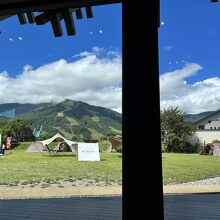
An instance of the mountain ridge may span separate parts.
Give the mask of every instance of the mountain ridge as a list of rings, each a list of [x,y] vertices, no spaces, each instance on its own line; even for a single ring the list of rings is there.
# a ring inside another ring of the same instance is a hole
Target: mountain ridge
[[[193,123],[201,119],[202,118],[207,116],[215,112],[216,111],[205,111],[207,112],[203,112],[196,114],[185,114],[184,117],[184,122],[187,123]]]
[[[24,104],[17,103],[3,104],[0,105],[0,112],[3,110],[8,110],[7,108],[15,107],[16,111],[15,118],[19,118],[24,120],[31,124],[33,129],[43,126],[42,133],[44,137],[50,137],[57,133],[61,133],[63,135],[67,138],[73,140],[97,140],[105,137],[110,134],[121,135],[122,125],[122,115],[119,113],[110,109],[104,107],[91,105],[87,103],[80,101],[75,101],[67,99],[59,103],[48,103],[32,104],[28,103]]]

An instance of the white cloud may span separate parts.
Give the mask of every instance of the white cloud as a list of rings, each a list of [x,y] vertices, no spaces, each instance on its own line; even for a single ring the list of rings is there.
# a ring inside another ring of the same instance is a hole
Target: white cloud
[[[173,46],[168,45],[163,48],[168,51],[169,51],[173,49]]]
[[[104,48],[100,48],[100,47],[95,46],[93,47],[91,52],[86,51],[80,52],[80,53],[73,56],[72,56],[73,58],[78,57],[83,57],[90,56],[95,54],[96,56],[100,54],[101,53],[105,52],[105,49]],[[105,54],[109,55],[113,53],[114,53],[115,58],[118,54],[119,55],[117,51],[107,51],[107,53]]]
[[[161,21],[161,26],[162,26],[166,23],[164,21]]]
[[[98,32],[102,34],[104,32],[102,30],[98,30],[100,31]]]
[[[105,49],[104,48],[100,48],[100,47],[95,46],[92,48],[92,52],[96,54],[99,54],[105,52]],[[115,52],[113,51],[108,51],[108,53],[111,52]]]
[[[94,32],[90,32],[91,36],[93,33]]]
[[[83,101],[95,105],[103,106],[121,112],[122,104],[122,88],[116,85],[121,84],[122,78],[122,66],[121,57],[117,52],[112,52],[116,54],[114,57],[106,55],[105,57],[98,57],[95,51],[99,52],[98,48],[93,48],[92,52],[85,51],[76,56],[80,58],[73,62],[68,62],[63,59],[41,66],[35,70],[29,65],[24,66],[22,73],[14,78],[10,77],[7,71],[0,73],[0,103],[16,102],[25,103],[36,103],[52,101],[60,101],[68,98],[70,99]]]
[[[13,41],[13,39],[11,38],[8,39],[11,41]]]
[[[199,113],[204,111],[215,110],[220,109],[220,78],[217,77],[205,79],[206,80],[196,82],[192,84],[187,83],[186,79],[192,76],[202,69],[201,65],[194,63],[190,63],[185,65],[182,69],[178,69],[172,72],[165,73],[160,76],[160,85],[161,105],[161,109],[166,108],[170,106],[179,106],[181,110],[182,110],[188,113]]]
[[[84,51],[80,53],[72,56],[73,58],[78,57],[85,57],[91,55],[92,55],[92,53],[87,51]]]
[[[19,40],[22,40],[22,37],[18,37]]]

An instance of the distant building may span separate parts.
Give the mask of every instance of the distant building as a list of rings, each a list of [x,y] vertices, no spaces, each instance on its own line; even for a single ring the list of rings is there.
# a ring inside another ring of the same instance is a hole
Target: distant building
[[[210,143],[214,140],[220,140],[220,109],[209,115],[204,117],[193,123],[195,126],[196,124],[196,134],[202,143]]]
[[[220,130],[220,110],[217,110],[217,111],[207,116],[202,118],[195,122],[194,123],[196,126],[198,131],[199,130]]]

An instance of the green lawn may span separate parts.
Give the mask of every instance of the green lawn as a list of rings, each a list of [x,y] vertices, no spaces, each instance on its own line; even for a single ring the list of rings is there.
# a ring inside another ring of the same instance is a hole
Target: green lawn
[[[163,173],[163,180],[164,184],[173,183],[180,183],[198,180],[215,177],[220,176],[220,157],[209,156],[194,154],[172,153],[163,153],[162,155]]]
[[[7,150],[5,156],[0,157],[0,184],[3,185],[23,183],[24,184],[33,183],[37,183],[41,181],[48,182],[55,182],[58,180],[65,180],[70,181],[84,179],[92,179],[96,181],[116,182],[120,183],[122,180],[122,159],[119,153],[100,153],[101,161],[97,162],[82,162],[78,161],[75,153],[63,153],[58,156],[54,155],[50,155],[47,153],[26,153],[25,151],[30,143],[23,143],[19,145],[19,146],[12,150]]]

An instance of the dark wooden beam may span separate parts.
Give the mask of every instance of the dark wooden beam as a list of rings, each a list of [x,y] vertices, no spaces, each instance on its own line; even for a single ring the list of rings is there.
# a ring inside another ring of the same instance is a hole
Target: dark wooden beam
[[[89,6],[105,5],[108,4],[120,3],[123,1],[121,0],[26,0],[8,1],[4,0],[6,1],[0,1],[0,16],[3,15],[7,15],[23,13],[41,11],[52,10],[68,8],[79,8]]]
[[[63,34],[61,26],[60,21],[64,19],[65,24],[67,32],[68,35],[71,36],[76,34],[76,31],[72,15],[72,12],[77,10],[79,9],[64,9],[60,11],[47,11],[35,17],[36,24],[38,25],[42,25],[50,21],[52,25],[54,33],[55,36],[58,37],[62,36]]]
[[[93,14],[92,7],[88,6],[86,8],[85,6],[87,18],[93,18]]]
[[[63,18],[64,12],[65,11],[69,13],[71,13],[77,10],[78,10],[78,8],[74,9],[72,8],[70,9],[63,9],[59,11],[46,11],[42,13],[41,14],[36,16],[35,19],[37,25],[42,25],[50,21],[51,15],[52,17],[54,13],[56,13],[60,12],[60,16],[62,16]]]
[[[50,19],[51,24],[53,29],[54,35],[55,37],[59,37],[63,35],[63,33],[61,23],[61,19],[62,19],[59,13],[54,13]]]
[[[33,12],[29,12],[28,11],[27,16],[29,23],[32,23],[30,24],[35,23],[35,19],[34,14]]]
[[[78,19],[82,19],[83,18],[82,9],[81,8],[77,10],[76,10],[75,14],[76,13],[77,20]]]
[[[0,21],[7,19],[15,15],[8,15],[6,16],[0,16]]]
[[[17,15],[20,23],[21,25],[26,24],[27,24],[27,21],[24,13],[21,13]]]
[[[43,12],[45,13],[42,13],[39,15],[35,17],[35,21],[37,25],[41,25],[45,24],[50,21],[50,15],[49,17],[48,12]]]
[[[62,11],[62,16],[64,19],[64,20],[66,26],[67,34],[70,36],[72,36],[76,34],[76,31],[72,15],[72,11],[71,9],[67,9]]]

